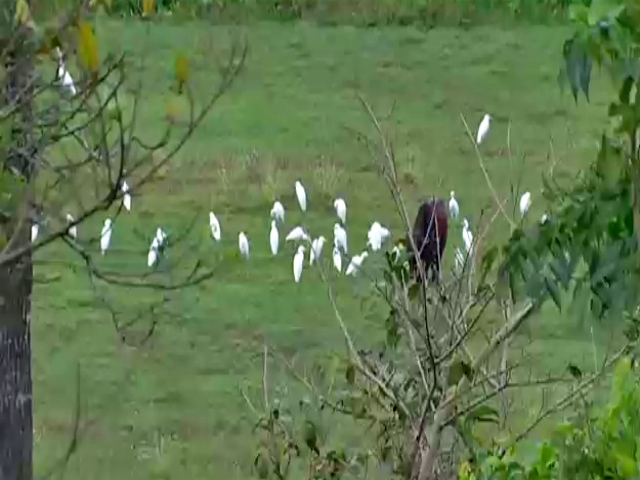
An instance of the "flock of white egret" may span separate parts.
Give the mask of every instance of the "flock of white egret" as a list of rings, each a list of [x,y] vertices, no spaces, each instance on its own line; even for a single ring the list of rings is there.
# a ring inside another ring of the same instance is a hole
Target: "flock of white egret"
[[[293,260],[293,271],[295,283],[300,281],[304,264],[305,252],[309,249],[309,266],[320,258],[326,238],[322,236],[313,239],[302,226],[296,226],[286,235],[285,241],[299,242]],[[342,255],[348,253],[348,245],[346,228],[347,206],[344,198],[336,198],[333,204],[338,220],[334,225],[332,261],[337,271],[342,273]],[[391,234],[390,230],[376,221],[371,226],[368,232],[365,250],[351,258],[344,275],[356,275],[362,264],[369,254],[369,248],[374,252],[380,250],[385,241]],[[271,222],[269,237],[270,250],[273,256],[278,254],[280,239],[278,225],[284,225],[285,211],[282,203],[276,199],[270,211]],[[159,226],[149,248],[147,263],[152,268],[158,261],[168,235]],[[61,50],[56,48],[58,61],[57,80],[75,97],[77,89],[71,76],[65,66]],[[100,249],[103,256],[109,248],[113,226],[112,220],[108,217],[104,222],[100,239]],[[481,144],[489,132],[491,119],[490,114],[484,114],[477,130],[476,139],[477,146]],[[473,237],[467,218],[462,219],[462,240],[468,255],[472,253]],[[219,243],[222,237],[220,222],[214,213],[209,212],[209,223],[212,239]],[[307,192],[299,179],[295,183],[295,193],[300,208],[304,213],[307,209]],[[250,243],[246,233],[242,230],[238,235],[238,246],[240,253],[245,259],[249,259]],[[452,219],[457,219],[460,213],[459,205],[455,197],[455,192],[451,191],[448,205],[449,215]],[[123,181],[121,185],[124,209],[131,211],[131,197],[127,182]],[[521,215],[525,215],[531,204],[531,194],[527,191],[520,198],[519,206]],[[457,246],[455,252],[456,268],[461,269],[466,258]],[[33,223],[31,233],[32,243],[37,239],[40,225]],[[75,239],[79,233],[75,225],[68,229],[68,234]],[[74,223],[73,216],[68,213],[66,217],[68,223]],[[547,219],[546,213],[541,220],[543,224]]]

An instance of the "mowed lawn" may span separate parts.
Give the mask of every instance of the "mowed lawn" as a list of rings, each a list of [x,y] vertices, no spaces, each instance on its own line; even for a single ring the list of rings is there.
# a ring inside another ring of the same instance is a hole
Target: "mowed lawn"
[[[281,353],[308,361],[343,349],[343,340],[318,272],[307,268],[300,284],[293,283],[291,263],[295,247],[286,244],[276,258],[271,257],[268,244],[269,210],[276,195],[287,207],[285,233],[299,222],[330,240],[323,253],[328,260],[334,220],[332,199],[340,194],[347,201],[351,253],[364,249],[366,228],[376,219],[392,228],[398,238],[400,224],[387,191],[365,146],[357,141],[351,129],[374,133],[356,97],[360,92],[381,116],[394,109],[386,124],[393,138],[404,195],[413,217],[418,199],[433,194],[444,196],[455,189],[463,213],[473,223],[492,199],[459,115],[464,114],[473,130],[486,111],[495,116],[492,130],[481,150],[497,190],[506,196],[512,179],[533,192],[532,220],[538,219],[544,210],[539,193],[541,175],[555,157],[558,171],[571,171],[586,164],[595,153],[607,99],[604,79],[596,75],[591,106],[560,94],[556,80],[562,42],[567,32],[561,28],[521,27],[514,29],[441,30],[324,28],[303,24],[267,24],[230,28],[201,24],[151,25],[113,22],[101,25],[102,48],[146,49],[147,100],[141,130],[150,140],[159,136],[175,52],[190,55],[204,96],[215,83],[215,64],[234,34],[246,35],[251,49],[242,75],[158,182],[134,197],[132,213],[118,218],[112,240],[113,251],[97,261],[104,269],[145,272],[148,240],[159,224],[176,236],[197,213],[202,219],[182,250],[201,254],[218,272],[208,283],[171,295],[152,338],[138,349],[123,345],[114,331],[111,312],[95,296],[79,263],[76,271],[45,262],[69,256],[59,245],[38,253],[37,277],[60,273],[59,281],[36,286],[34,294],[33,335],[35,396],[36,466],[43,473],[64,452],[72,430],[79,364],[83,429],[78,449],[65,471],[68,479],[213,478],[249,478],[252,455],[252,416],[239,391],[245,383],[257,400],[262,373],[262,344],[266,341]],[[538,370],[562,369],[568,358],[578,364],[592,358],[591,338],[581,326],[549,309],[525,333],[535,340],[529,351]],[[381,337],[384,312],[364,278],[338,278],[331,273],[338,306],[363,348]],[[118,310],[140,311],[162,294],[125,288],[100,290]],[[221,220],[223,241],[218,246],[208,239],[207,210],[214,210]],[[293,184],[298,177],[308,189],[309,209],[303,215],[295,203]],[[244,229],[251,240],[251,260],[245,263],[237,258],[237,234]],[[98,234],[102,217],[81,228],[80,235]],[[459,224],[452,227],[448,261],[454,246],[461,244]],[[507,147],[508,122],[513,160],[511,168]],[[281,372],[273,371],[274,381],[285,378]]]

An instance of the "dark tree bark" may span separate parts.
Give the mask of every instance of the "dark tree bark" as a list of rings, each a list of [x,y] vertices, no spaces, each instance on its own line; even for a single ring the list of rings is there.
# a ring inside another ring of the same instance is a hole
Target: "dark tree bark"
[[[33,279],[31,255],[30,251],[13,262],[0,264],[0,480],[31,480],[33,474],[32,467],[33,432],[32,404],[31,345],[30,331],[31,299]],[[29,31],[25,28],[12,31],[17,39],[7,57],[7,84],[3,86],[3,101],[11,105],[19,105],[17,113],[12,116],[12,137],[3,169],[30,180],[37,157],[32,134],[31,107],[33,92],[30,86],[33,73],[32,56],[28,46]],[[0,226],[2,235],[7,239],[14,238],[9,244],[8,250],[21,249],[30,244],[31,215],[28,208],[19,208],[18,211],[9,212],[8,221]]]

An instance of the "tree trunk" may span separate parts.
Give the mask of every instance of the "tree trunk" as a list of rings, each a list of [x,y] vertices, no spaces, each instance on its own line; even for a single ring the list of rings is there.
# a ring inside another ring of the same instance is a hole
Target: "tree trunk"
[[[0,480],[32,480],[32,460],[33,438],[31,352],[30,332],[31,298],[33,280],[31,251],[14,261],[0,264]],[[7,56],[7,83],[4,87],[4,103],[18,106],[16,113],[8,120],[12,122],[12,136],[3,171],[22,176],[28,183],[37,158],[32,132],[31,107],[33,91],[30,86],[33,73],[32,56],[25,38],[31,33],[25,28],[20,27],[12,32],[16,36],[15,47]],[[30,214],[27,208],[19,208],[9,213],[9,220],[1,226],[4,239],[15,238],[6,248],[21,249],[30,244]],[[24,221],[19,221],[23,215],[29,215]]]

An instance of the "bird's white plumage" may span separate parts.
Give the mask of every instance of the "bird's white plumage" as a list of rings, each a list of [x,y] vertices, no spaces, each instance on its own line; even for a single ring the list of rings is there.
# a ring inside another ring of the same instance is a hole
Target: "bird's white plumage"
[[[363,261],[367,258],[369,252],[365,251],[360,254],[353,257],[346,270],[345,275],[350,275],[355,276],[359,270],[361,266]]]
[[[299,180],[295,182],[295,190],[298,202],[302,211],[306,211],[307,207],[307,201],[306,192],[301,182]]]
[[[100,243],[101,253],[104,255],[106,251],[109,247],[112,233],[112,220],[108,218],[104,222],[101,234]]]
[[[337,246],[334,246],[332,254],[332,257],[334,266],[338,272],[342,272],[342,259],[341,255],[340,250]]]
[[[459,214],[459,205],[455,197],[455,192],[451,190],[450,195],[449,206],[449,210],[451,218],[457,218]]]
[[[153,266],[157,261],[158,260],[159,252],[158,253],[159,248],[159,244],[160,242],[157,236],[155,236],[152,241],[150,247],[148,254],[148,261],[147,263],[149,267]]]
[[[293,267],[294,279],[297,284],[300,280],[302,272],[304,260],[304,255],[305,249],[303,245],[299,245],[296,253],[293,260]]]
[[[303,240],[307,241],[309,240],[309,236],[301,226],[297,226],[291,230],[287,235],[285,239],[285,241],[298,241]]]
[[[371,226],[368,232],[367,236],[368,238],[367,243],[373,251],[377,251],[381,249],[383,243],[390,234],[390,232],[387,228],[382,226],[379,222],[375,221]]]
[[[279,201],[275,201],[271,210],[270,213],[271,218],[281,223],[285,222],[284,221],[285,211],[283,206],[281,202]]]
[[[279,243],[279,233],[277,227],[276,220],[272,220],[271,223],[270,235],[269,238],[272,255],[276,255],[278,251]]]
[[[344,253],[348,253],[347,244],[347,235],[346,230],[338,223],[334,223],[334,244],[341,249]]]
[[[488,132],[490,127],[490,123],[491,117],[489,114],[485,114],[478,128],[477,134],[476,141],[478,145],[482,143]]]
[[[528,210],[531,205],[531,195],[529,191],[527,191],[521,196],[519,204],[520,212],[522,216],[524,216]]]
[[[239,250],[242,256],[244,256],[247,260],[249,257],[249,241],[245,233],[244,232],[240,232],[238,238],[238,242]]]
[[[324,236],[320,236],[312,241],[310,250],[309,255],[309,264],[312,265],[315,260],[319,259],[322,251],[323,246],[326,240]]]
[[[56,51],[58,58],[58,65],[57,74],[58,80],[62,81],[62,85],[70,91],[72,95],[76,95],[77,91],[73,79],[70,74],[66,69],[60,48],[56,46]]]
[[[39,225],[38,223],[34,223],[31,227],[31,238],[32,244],[37,239],[39,231]]]
[[[542,215],[540,222],[542,224],[546,223],[548,220],[548,216],[546,213]]]
[[[344,199],[340,198],[339,198],[334,201],[334,207],[337,215],[340,219],[343,225],[344,224],[346,223],[347,208]]]
[[[74,239],[77,238],[77,226],[73,225],[75,226],[70,227],[68,230],[69,235],[73,237]],[[68,223],[72,223],[75,221],[74,220],[73,216],[69,213],[66,214],[66,219]]]
[[[221,229],[219,221],[215,214],[213,212],[209,212],[209,222],[211,233],[212,236],[214,240],[219,241],[220,241],[221,237]]]
[[[129,192],[129,186],[126,180],[124,181],[123,181],[121,186],[121,190],[123,194],[123,204],[126,210],[129,211],[131,210],[131,196]]]
[[[463,227],[462,236],[467,252],[470,252],[473,244],[473,235],[470,229],[469,230],[469,225],[467,220],[466,217],[463,221]]]

